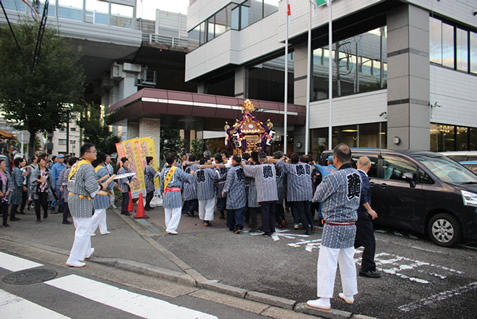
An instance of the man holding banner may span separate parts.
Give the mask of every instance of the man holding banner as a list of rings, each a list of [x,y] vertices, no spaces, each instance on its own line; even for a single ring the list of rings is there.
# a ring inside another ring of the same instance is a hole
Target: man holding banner
[[[186,173],[181,169],[176,166],[176,152],[171,152],[166,155],[166,166],[162,171],[160,175],[160,191],[163,196],[163,203],[165,218],[166,232],[170,235],[177,235],[177,228],[178,228],[181,216],[182,205],[181,188],[185,181],[192,182],[195,172],[191,171],[191,175]]]

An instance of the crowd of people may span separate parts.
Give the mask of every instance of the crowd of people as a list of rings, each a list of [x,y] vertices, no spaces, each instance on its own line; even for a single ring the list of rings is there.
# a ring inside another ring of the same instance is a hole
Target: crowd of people
[[[43,219],[47,219],[49,213],[58,214],[63,214],[62,224],[69,224],[73,223],[69,220],[70,212],[68,205],[68,192],[67,183],[68,174],[71,168],[78,160],[78,158],[62,154],[50,157],[46,152],[32,157],[29,163],[22,157],[16,157],[13,162],[13,168],[10,173],[7,169],[5,160],[0,159],[0,213],[2,216],[2,223],[3,227],[10,227],[11,222],[17,222],[21,220],[19,216],[24,214],[33,208],[36,215],[36,223],[40,224]],[[108,174],[112,174],[114,169],[109,155],[102,154],[104,157],[104,166]],[[110,192],[108,196],[108,206],[116,207],[114,204],[114,193]],[[96,166],[100,163],[94,162]]]
[[[155,192],[154,179],[159,177],[167,234],[176,235],[182,215],[195,216],[196,212],[206,228],[212,226],[216,212],[234,234],[240,234],[246,224],[251,232],[261,230],[263,237],[270,237],[277,227],[287,227],[285,212],[291,211],[294,229],[303,229],[306,235],[310,235],[315,228],[315,213],[318,218],[318,226],[323,227],[322,238],[317,269],[317,299],[308,301],[308,306],[328,310],[333,293],[337,264],[340,268],[343,291],[338,296],[350,305],[357,291],[356,271],[353,257],[355,247],[364,246],[360,276],[379,278],[374,261],[375,245],[372,221],[378,215],[371,207],[370,186],[367,174],[372,164],[366,156],[357,161],[357,169],[353,168],[350,148],[343,143],[334,149],[325,166],[314,163],[311,156],[293,153],[288,156],[276,151],[272,156],[256,152],[230,156],[224,151],[211,156],[209,151],[204,152],[202,158],[196,159],[192,154],[185,154],[179,159],[174,151],[166,155],[166,163],[159,173],[153,168],[154,158],[147,157],[144,172],[146,192],[145,210],[153,209],[150,204]],[[34,204],[37,222],[47,218],[49,209],[56,213],[63,213],[63,224],[71,224],[67,217],[72,217],[75,228],[75,239],[66,264],[72,267],[84,267],[95,250],[91,246],[91,238],[99,227],[101,235],[109,234],[106,221],[106,209],[114,205],[114,186],[122,192],[121,214],[129,216],[128,207],[133,176],[127,158],[121,158],[118,176],[114,175],[110,156],[97,151],[92,143],[81,146],[81,158],[66,158],[61,154],[50,161],[47,154],[35,155],[29,165],[23,158],[15,158],[12,174],[7,171],[5,161],[0,159],[0,209],[4,227],[9,227],[8,221],[17,222],[24,210]],[[261,227],[257,221],[258,212],[261,216]]]

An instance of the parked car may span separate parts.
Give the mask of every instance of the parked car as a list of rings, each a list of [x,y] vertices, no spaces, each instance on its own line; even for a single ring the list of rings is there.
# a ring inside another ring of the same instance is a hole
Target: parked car
[[[426,235],[437,245],[448,247],[454,246],[463,240],[468,241],[477,241],[477,176],[456,162],[438,153],[413,151],[403,152],[380,149],[352,149],[352,156],[354,164],[362,156],[368,156],[373,164],[368,174],[372,188],[372,207],[379,213],[379,218],[375,220],[375,224],[397,229],[401,229]],[[326,157],[332,153],[328,151],[321,154],[320,163],[324,164]]]
[[[462,165],[469,169],[476,174],[477,174],[477,151],[457,151],[453,152],[442,152],[440,153],[458,162]]]

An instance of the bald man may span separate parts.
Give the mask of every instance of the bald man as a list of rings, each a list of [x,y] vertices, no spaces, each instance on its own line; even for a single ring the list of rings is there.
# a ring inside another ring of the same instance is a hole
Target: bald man
[[[358,210],[358,219],[356,223],[357,229],[355,243],[355,248],[363,246],[364,250],[362,256],[361,268],[359,272],[360,276],[371,278],[379,278],[380,274],[376,272],[376,266],[374,261],[375,251],[375,242],[374,231],[372,221],[378,217],[377,213],[371,208],[371,192],[369,178],[367,174],[371,167],[371,162],[369,158],[364,156],[358,159],[357,165],[358,171],[361,176],[362,181],[360,203]]]

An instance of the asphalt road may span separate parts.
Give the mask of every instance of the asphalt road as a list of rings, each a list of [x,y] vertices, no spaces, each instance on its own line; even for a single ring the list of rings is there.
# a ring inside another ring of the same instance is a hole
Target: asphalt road
[[[477,311],[477,270],[475,266],[477,259],[477,246],[468,245],[450,249],[436,246],[424,238],[418,238],[413,235],[385,230],[378,230],[376,234],[377,244],[376,259],[378,270],[383,276],[379,279],[358,277],[359,294],[355,298],[355,305],[347,305],[336,297],[332,302],[332,308],[383,318],[474,318]],[[185,225],[179,236],[158,236],[157,241],[209,279],[214,279],[226,284],[296,300],[300,302],[316,298],[316,266],[322,229],[318,229],[311,237],[303,236],[303,231],[287,230],[281,231],[271,238],[265,238],[256,233],[233,234],[226,229],[223,221],[215,221],[213,228],[203,228],[199,220],[186,217],[182,219]],[[335,297],[341,290],[341,281],[338,273],[335,288]],[[359,265],[361,252],[357,250],[355,257]]]

